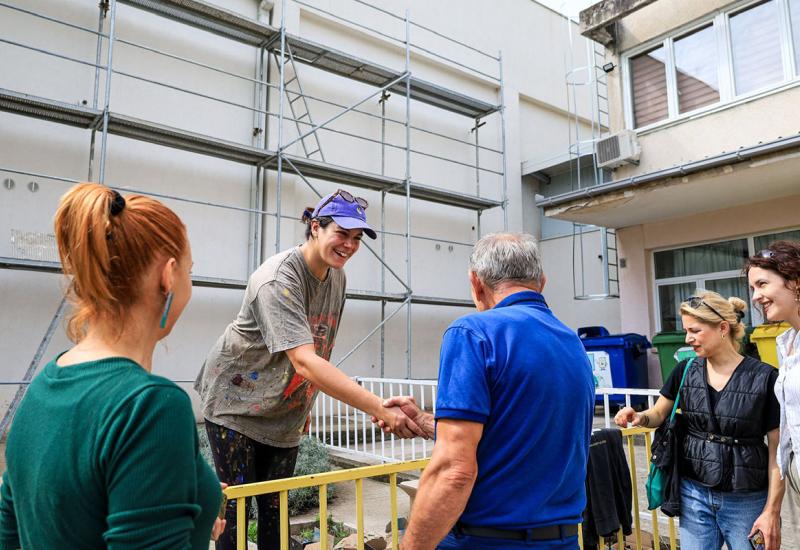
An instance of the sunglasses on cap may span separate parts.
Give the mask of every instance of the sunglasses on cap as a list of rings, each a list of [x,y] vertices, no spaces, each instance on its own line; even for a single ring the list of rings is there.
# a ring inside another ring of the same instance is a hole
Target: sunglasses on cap
[[[763,249],[755,255],[764,259],[771,259],[775,256],[774,252],[768,249]]]
[[[716,309],[711,306],[700,297],[698,296],[691,296],[684,301],[693,309],[697,309],[701,306],[704,305],[708,308],[719,317],[722,321],[727,321]]]
[[[358,204],[361,208],[366,209],[369,205],[368,201],[361,197],[357,197],[346,191],[338,188],[337,191],[330,195],[327,200],[316,208],[316,212],[321,212],[324,207],[331,202],[338,196],[347,202]]]

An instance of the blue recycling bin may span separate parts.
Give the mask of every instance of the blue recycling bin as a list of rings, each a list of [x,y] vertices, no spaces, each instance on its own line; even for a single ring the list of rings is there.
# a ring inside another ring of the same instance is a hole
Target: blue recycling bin
[[[649,389],[647,362],[647,349],[652,346],[645,336],[631,333],[611,335],[605,327],[599,326],[578,328],[578,334],[590,358],[592,364],[596,387],[635,388]],[[614,394],[609,397],[610,402],[617,404],[625,404],[625,394]],[[647,401],[646,396],[632,397],[631,404],[641,404]],[[603,402],[603,395],[597,395],[597,402]]]

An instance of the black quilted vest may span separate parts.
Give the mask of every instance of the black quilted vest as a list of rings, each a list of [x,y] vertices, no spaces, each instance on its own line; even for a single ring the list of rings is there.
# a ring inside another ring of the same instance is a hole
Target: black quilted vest
[[[709,389],[707,385],[705,359],[691,362],[681,393],[680,407],[683,421],[683,445],[680,464],[681,474],[702,484],[723,491],[746,492],[766,489],[768,484],[768,449],[765,443],[764,418],[769,396],[769,378],[773,367],[746,356],[741,364],[737,367],[720,395],[712,418],[710,407]]]

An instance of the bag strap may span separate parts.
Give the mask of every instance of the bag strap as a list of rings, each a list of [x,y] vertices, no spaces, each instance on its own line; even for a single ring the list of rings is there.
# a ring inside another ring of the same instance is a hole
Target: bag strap
[[[685,380],[687,374],[690,368],[695,364],[696,358],[688,362],[684,370],[678,390],[670,417],[670,421],[672,421],[676,413],[679,404],[680,398],[680,393]]]

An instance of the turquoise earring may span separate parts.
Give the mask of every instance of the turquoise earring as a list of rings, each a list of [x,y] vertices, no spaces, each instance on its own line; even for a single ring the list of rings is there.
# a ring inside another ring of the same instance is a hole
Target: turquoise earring
[[[161,319],[160,324],[160,328],[164,329],[166,327],[166,323],[173,299],[173,292],[168,292],[166,296],[166,300],[165,305]]]

